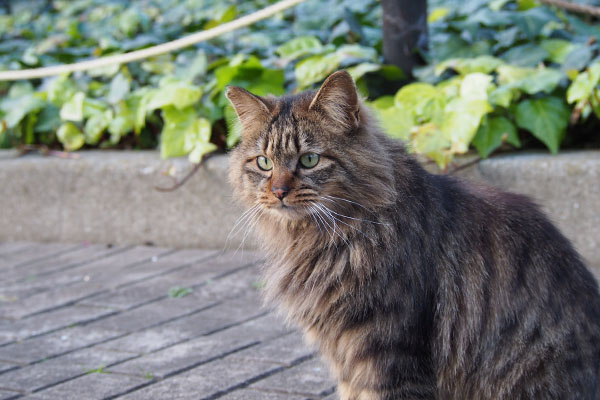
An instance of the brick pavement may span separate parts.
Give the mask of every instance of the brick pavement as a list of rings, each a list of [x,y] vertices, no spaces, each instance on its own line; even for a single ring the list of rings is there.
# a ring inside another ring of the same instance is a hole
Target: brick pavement
[[[324,367],[302,340],[299,333],[291,330],[271,311],[261,306],[258,267],[261,259],[257,253],[225,253],[201,250],[177,250],[148,247],[19,243],[0,243],[0,400],[17,399],[31,400],[54,399],[66,400],[123,399],[178,399],[271,400],[334,399],[334,384]]]

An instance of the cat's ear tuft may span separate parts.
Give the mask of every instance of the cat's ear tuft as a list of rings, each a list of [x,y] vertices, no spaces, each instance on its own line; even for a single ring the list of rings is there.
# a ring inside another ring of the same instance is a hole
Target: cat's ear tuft
[[[244,131],[248,131],[257,129],[268,120],[270,114],[274,106],[266,99],[255,95],[240,87],[232,86],[227,86],[225,94],[232,105],[238,116],[244,130]]]
[[[309,110],[320,110],[328,117],[338,124],[345,130],[353,130],[359,126],[359,101],[358,96],[354,82],[349,73],[345,71],[339,71],[332,74],[326,79],[309,105]]]

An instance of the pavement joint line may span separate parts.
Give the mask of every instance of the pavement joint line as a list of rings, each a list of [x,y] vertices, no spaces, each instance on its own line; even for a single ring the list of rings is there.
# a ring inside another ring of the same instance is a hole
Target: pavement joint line
[[[27,314],[20,318],[22,320],[52,311],[61,308],[72,305],[82,300],[101,293],[109,292],[111,289],[104,289],[99,292],[96,292],[92,294],[89,294],[77,299],[68,301],[68,302],[57,305],[28,314]],[[132,268],[140,264],[146,263],[151,261],[152,257],[150,257],[126,265],[119,269],[125,269]],[[58,288],[63,288],[71,286],[79,282],[72,282],[66,285],[60,286]],[[157,256],[159,257],[162,256],[163,252]],[[171,253],[168,251],[163,254]],[[51,289],[57,289],[55,287]],[[116,252],[112,255],[117,254]]]
[[[146,277],[136,280],[128,282],[123,283],[114,287],[114,290],[116,290],[124,288],[162,276],[164,276],[183,269],[191,267],[197,263],[201,264],[217,257],[217,253],[215,252],[206,255],[198,258],[190,262],[177,266],[154,275],[150,275]]]
[[[131,307],[121,310],[116,310],[111,313],[99,316],[86,320],[76,322],[75,326],[85,326],[97,321],[142,307],[168,298],[168,295],[162,295]],[[41,332],[21,339],[0,344],[0,348],[25,340],[31,339],[53,333],[68,327],[72,324],[68,324],[45,332]],[[200,260],[203,262],[214,258],[214,256],[210,256],[201,258],[185,265],[176,267],[166,272],[144,278],[141,280],[131,282],[128,284],[134,284],[153,277],[161,276],[182,268],[191,266]],[[250,263],[216,276],[209,279],[214,280],[221,279],[241,270],[252,267],[256,262]],[[55,309],[50,309],[35,314],[31,314],[14,321],[23,320],[35,316],[49,312]],[[76,300],[71,304],[64,305],[65,308],[76,304],[80,306],[91,307],[90,305],[81,304],[77,304],[88,297]],[[90,296],[96,296],[111,291],[107,289],[101,292],[96,292]],[[206,285],[206,281],[199,284],[190,287],[196,289]],[[162,325],[158,324],[141,329],[144,330]],[[172,322],[171,320],[161,321],[164,323]],[[216,306],[223,303],[219,302],[212,305]],[[265,315],[269,312],[265,312],[259,316]],[[204,311],[206,309],[201,309],[196,312]],[[186,316],[195,314],[194,312]],[[139,330],[129,333],[139,332]],[[63,308],[62,306],[55,308]],[[235,324],[230,326],[236,326]]]
[[[55,257],[75,251],[83,247],[81,244],[73,244],[66,248],[67,249],[63,249],[44,255],[40,256],[36,258],[30,259],[14,265],[7,268],[10,270],[16,269],[41,261],[48,259],[51,259]]]
[[[118,310],[114,310],[114,311],[108,314],[103,315],[94,317],[73,323],[65,325],[42,332],[14,340],[11,342],[0,344],[0,348],[12,344],[35,338],[56,332],[63,329],[78,326],[83,326],[86,324],[94,322],[102,318],[106,318],[118,314],[119,312]],[[4,373],[5,371],[1,372]]]
[[[80,267],[100,260],[123,252],[131,249],[135,246],[125,246],[123,247],[115,247],[107,248],[107,252],[85,260],[85,261],[73,263],[58,269],[53,270],[36,274],[36,277],[42,277],[60,272],[62,272]],[[17,283],[21,283],[29,279],[25,277],[18,280],[11,282],[12,284]]]
[[[236,390],[242,389],[247,387],[254,383],[258,382],[283,371],[288,370],[309,360],[314,358],[314,354],[310,354],[299,358],[286,366],[281,366],[275,369],[264,373],[233,386],[213,394],[207,397],[201,398],[201,400],[213,400],[228,394]]]
[[[225,357],[232,354],[263,343],[260,340],[234,349],[209,358],[197,363],[192,366],[186,367],[168,374],[161,378],[154,378],[146,383],[131,389],[125,393],[118,394],[117,396],[122,396],[173,376],[182,373],[199,366]],[[104,368],[111,368],[120,364],[152,354],[170,347],[190,341],[197,338],[210,335],[209,333],[205,333],[205,334],[182,340],[176,343],[156,349],[147,353],[134,355],[133,352],[131,357],[112,363],[107,364]],[[64,379],[58,382],[54,382],[45,386],[36,389],[32,394],[78,378],[87,374],[87,372],[81,374]],[[129,376],[139,377],[139,375],[123,373],[116,371],[107,371],[106,373]],[[237,325],[240,325],[244,323],[260,317],[261,316],[256,316],[241,322]],[[128,334],[115,338],[109,339],[119,339],[136,332],[135,331]],[[102,350],[111,351],[110,349],[102,348]],[[137,331],[142,331],[148,328],[145,328]]]
[[[23,247],[22,248],[12,249],[5,253],[6,252],[0,252],[0,257],[4,257],[14,255],[12,254],[18,253],[27,249],[29,249],[39,244],[35,243],[25,243]],[[5,243],[10,243],[8,242],[2,242]]]

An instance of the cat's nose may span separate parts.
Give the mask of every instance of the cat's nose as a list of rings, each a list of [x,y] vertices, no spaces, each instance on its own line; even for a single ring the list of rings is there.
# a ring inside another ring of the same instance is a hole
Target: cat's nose
[[[281,200],[288,195],[289,191],[290,191],[289,187],[285,186],[281,186],[279,187],[272,187],[272,189],[271,190],[274,195]]]

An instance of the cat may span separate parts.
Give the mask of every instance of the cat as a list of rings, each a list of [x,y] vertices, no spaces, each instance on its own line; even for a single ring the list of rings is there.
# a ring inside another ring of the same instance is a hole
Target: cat
[[[341,400],[457,399],[600,399],[600,299],[597,283],[567,239],[527,197],[425,171],[400,141],[386,137],[357,93],[354,82],[347,72],[339,71],[329,76],[318,90],[280,97],[259,97],[239,87],[228,87],[226,94],[242,125],[242,142],[231,152],[229,173],[235,197],[250,208],[244,216],[256,225],[257,236],[265,251],[267,261],[264,270],[266,300],[278,303],[291,322],[300,325],[308,341],[315,344],[337,380],[337,390]]]

